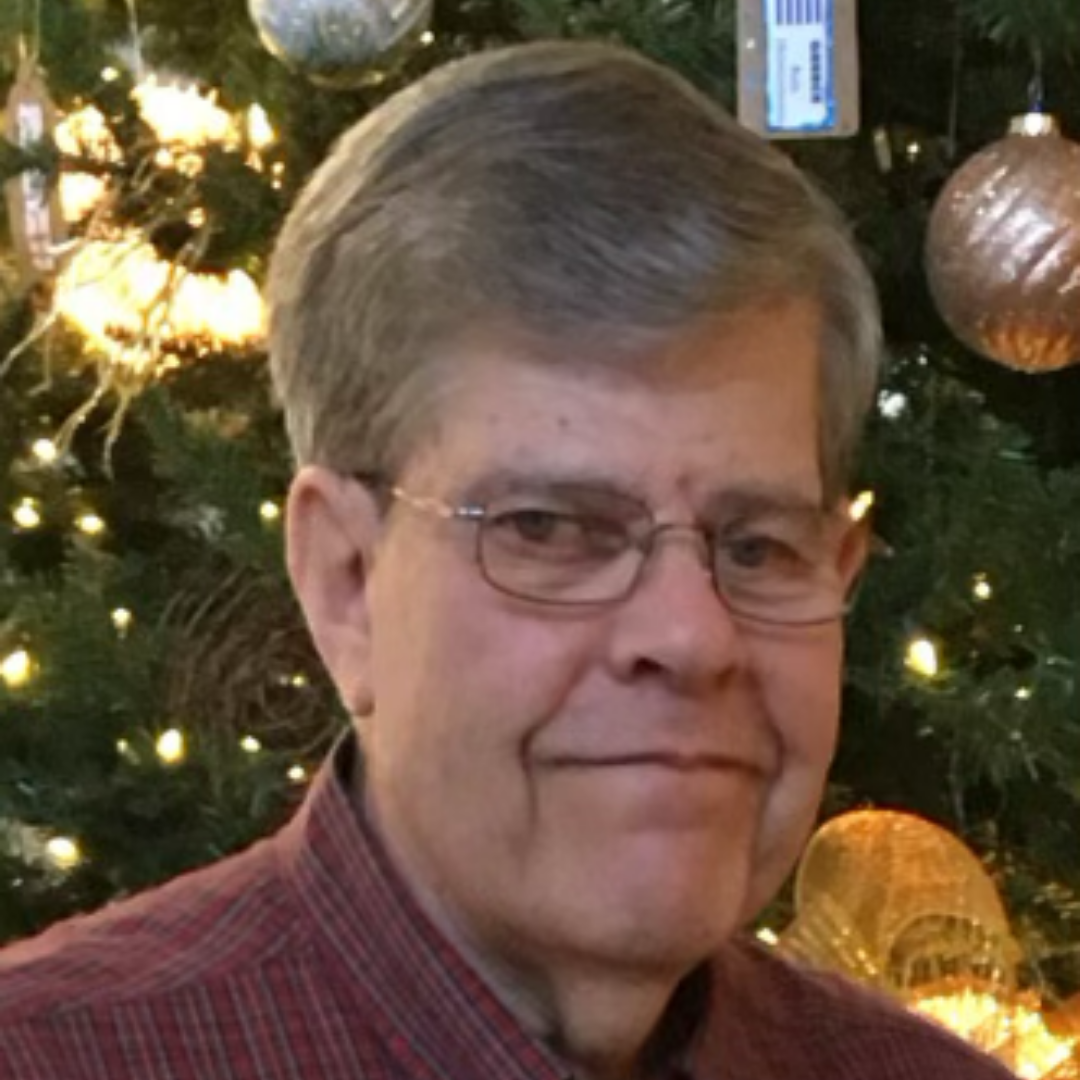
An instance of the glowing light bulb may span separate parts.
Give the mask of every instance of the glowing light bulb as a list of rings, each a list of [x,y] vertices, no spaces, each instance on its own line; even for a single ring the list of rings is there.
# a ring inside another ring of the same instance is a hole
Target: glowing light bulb
[[[426,31],[421,34],[419,41],[422,46],[429,46],[435,42],[435,35],[430,31]]]
[[[140,764],[140,756],[135,748],[127,738],[119,738],[116,743],[116,748],[118,756],[131,765],[136,765]]]
[[[281,510],[279,505],[270,499],[262,503],[260,507],[260,516],[265,522],[270,523],[278,521],[281,516]]]
[[[756,933],[756,937],[764,943],[770,946],[775,946],[779,944],[779,937],[774,931],[766,927],[759,929]]]
[[[985,601],[990,599],[993,594],[993,590],[985,574],[980,574],[976,576],[973,587],[973,594],[976,599]]]
[[[1016,700],[1030,700],[1033,695],[1033,690],[1029,687],[1019,687],[1015,693]]]
[[[126,634],[133,623],[134,616],[130,610],[121,607],[114,610],[111,614],[111,618],[115,628],[122,635]]]
[[[309,680],[304,674],[299,673],[294,675],[293,675],[289,681],[291,686],[298,689],[303,688],[309,685]]]
[[[908,398],[902,393],[883,391],[878,398],[878,408],[881,415],[890,420],[894,420],[900,417],[906,410],[908,406]]]
[[[301,783],[306,780],[307,776],[306,770],[300,765],[294,765],[288,770],[287,775],[288,779],[295,783]]]
[[[114,82],[119,79],[120,73],[116,68],[109,66],[101,70],[101,76],[102,80],[108,83]]]
[[[240,747],[246,752],[252,754],[256,753],[262,748],[260,741],[251,735],[243,737],[240,741]]]
[[[908,647],[905,663],[908,668],[918,674],[928,678],[936,676],[939,671],[939,662],[936,648],[933,642],[925,638],[920,638],[912,641]]]
[[[138,105],[143,119],[154,131],[160,141],[187,147],[198,147],[214,144],[235,147],[237,140],[236,125],[232,117],[218,105],[215,94],[201,94],[195,86],[184,87],[163,83],[151,77],[135,88],[131,95]]]
[[[86,106],[68,115],[57,125],[54,135],[57,146],[63,153],[75,158],[81,157],[102,163],[119,163],[124,156],[103,113],[93,106]],[[100,204],[107,191],[108,184],[103,176],[87,173],[65,171],[60,175],[59,190],[64,217],[69,221],[81,220]]]
[[[254,149],[262,149],[274,143],[276,139],[276,134],[263,107],[256,103],[249,108],[247,116],[247,133],[248,139]]]
[[[178,729],[169,729],[160,736],[155,745],[156,752],[163,762],[170,765],[176,764],[182,761],[186,755],[186,748],[184,736]]]
[[[47,438],[40,438],[35,441],[31,447],[31,451],[34,457],[42,464],[51,464],[55,462],[59,455],[59,449],[53,441]]]
[[[12,511],[12,518],[17,527],[25,531],[30,531],[40,527],[43,521],[38,502],[34,499],[25,496]]]
[[[867,490],[860,493],[853,501],[850,506],[848,511],[850,518],[854,521],[860,521],[864,518],[873,506],[875,502],[875,494],[871,491]]]
[[[86,535],[92,537],[101,535],[105,530],[106,526],[104,520],[98,515],[92,512],[88,512],[81,515],[77,518],[75,523],[77,528]]]
[[[82,854],[78,845],[74,840],[66,837],[53,837],[46,843],[45,848],[47,856],[54,865],[63,870],[71,870],[82,861]]]
[[[1061,1074],[1057,1070],[1071,1061],[1078,1039],[1056,1036],[1047,1026],[1038,1001],[1021,994],[1016,1002],[999,1000],[994,995],[966,987],[949,995],[918,997],[908,1004],[914,1011],[937,1021],[984,1051],[1002,1059],[1021,1080],[1048,1080],[1053,1076],[1074,1076],[1074,1072],[1067,1068]]]
[[[25,648],[20,648],[9,654],[0,664],[0,678],[9,689],[17,689],[26,685],[31,679],[33,672],[33,659]]]

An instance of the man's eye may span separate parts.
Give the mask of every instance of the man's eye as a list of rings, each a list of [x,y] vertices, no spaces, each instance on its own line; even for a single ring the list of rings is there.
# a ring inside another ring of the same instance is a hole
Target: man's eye
[[[795,548],[782,540],[763,534],[728,539],[723,546],[723,552],[728,562],[736,568],[743,570],[776,570],[780,571],[804,565],[804,560]]]
[[[501,531],[508,532],[525,541],[538,544],[550,543],[559,539],[566,540],[575,532],[573,519],[551,511],[540,509],[521,509],[500,514],[492,520],[492,525]]]
[[[491,515],[488,527],[494,539],[503,544],[578,557],[599,558],[618,554],[625,549],[627,542],[626,530],[620,523],[597,516],[542,508],[518,508]]]

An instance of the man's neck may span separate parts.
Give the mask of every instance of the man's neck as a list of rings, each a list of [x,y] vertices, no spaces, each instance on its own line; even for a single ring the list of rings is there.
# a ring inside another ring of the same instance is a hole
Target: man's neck
[[[526,964],[512,970],[494,965],[458,938],[456,943],[530,1034],[573,1067],[575,1076],[592,1080],[632,1080],[644,1074],[641,1067],[648,1046],[654,1042],[680,982],[677,973],[649,974],[567,965],[546,964],[542,975],[530,972]]]

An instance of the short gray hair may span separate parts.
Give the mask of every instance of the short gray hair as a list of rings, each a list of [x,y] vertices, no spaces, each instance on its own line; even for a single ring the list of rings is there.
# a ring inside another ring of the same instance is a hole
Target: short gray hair
[[[504,325],[544,343],[582,348],[543,349],[544,357],[615,355],[631,363],[705,315],[740,312],[790,298],[811,298],[822,312],[820,458],[827,499],[840,497],[876,383],[881,327],[873,284],[839,213],[784,155],[744,128],[680,77],[628,50],[597,42],[542,42],[483,52],[438,69],[394,96],[347,132],[301,194],[279,237],[269,277],[271,367],[297,461],[346,471],[395,472],[417,437],[404,419],[418,391],[436,381],[440,355],[472,331]]]

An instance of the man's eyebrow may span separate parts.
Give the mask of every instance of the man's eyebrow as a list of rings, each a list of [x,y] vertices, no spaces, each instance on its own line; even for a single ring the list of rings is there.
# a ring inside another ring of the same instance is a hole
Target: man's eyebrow
[[[709,516],[720,517],[753,518],[779,514],[818,516],[826,512],[822,499],[808,494],[803,486],[784,483],[755,482],[731,487],[716,492],[706,501],[705,509]]]
[[[478,477],[466,486],[461,497],[466,500],[477,500],[525,491],[579,490],[626,495],[645,501],[637,485],[616,478],[612,475],[571,465],[563,466],[546,466],[536,470],[513,467],[499,467]]]

